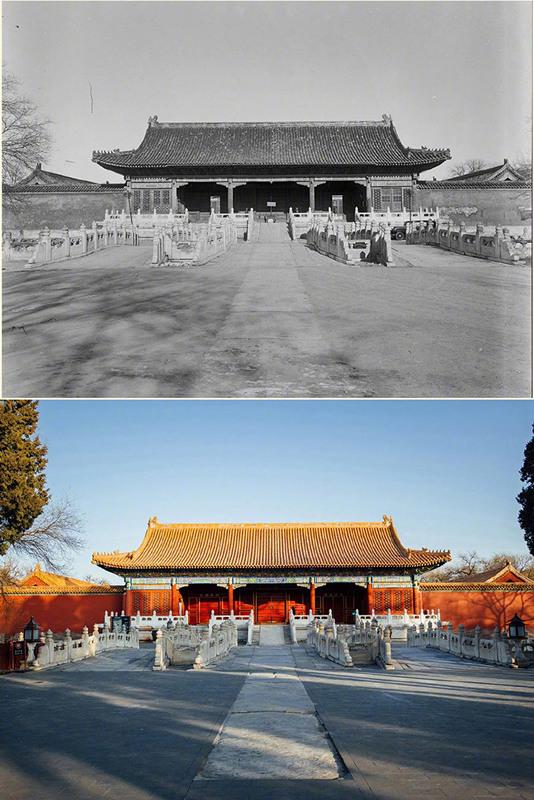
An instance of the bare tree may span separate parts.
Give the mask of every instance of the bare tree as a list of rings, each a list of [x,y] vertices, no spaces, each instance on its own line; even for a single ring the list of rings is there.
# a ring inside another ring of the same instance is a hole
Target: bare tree
[[[106,586],[109,586],[109,582],[104,578],[94,576],[90,574],[86,574],[82,579],[90,583]]]
[[[468,173],[481,170],[487,167],[487,163],[483,159],[477,158],[471,158],[462,163],[451,166],[450,173],[451,176],[456,177],[462,176]]]
[[[534,557],[527,553],[523,554],[516,554],[503,552],[494,554],[489,557],[482,557],[475,550],[468,553],[462,553],[452,562],[442,567],[424,574],[421,579],[424,582],[444,582],[455,581],[462,582],[474,575],[495,569],[499,569],[505,566],[508,561],[518,570],[528,577],[534,577]]]
[[[38,562],[44,564],[51,570],[55,572],[63,570],[69,562],[71,553],[80,549],[84,545],[83,532],[83,522],[70,498],[63,498],[58,502],[47,504],[32,526],[21,534],[19,539],[10,546],[15,554],[27,557],[34,563]]]
[[[532,181],[532,156],[521,154],[514,160],[512,165],[515,170],[522,176],[523,180],[528,181]]]
[[[6,72],[4,67],[2,79],[2,183],[8,186],[15,184],[22,179],[27,172],[35,167],[36,163],[46,160],[51,150],[52,140],[50,129],[51,121],[41,116],[35,103],[29,98],[21,93],[19,80],[13,74]],[[11,189],[3,191],[3,208],[16,210],[24,205],[24,196]]]

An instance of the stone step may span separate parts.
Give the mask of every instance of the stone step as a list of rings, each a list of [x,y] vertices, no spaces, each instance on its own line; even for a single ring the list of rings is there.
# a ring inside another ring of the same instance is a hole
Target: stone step
[[[259,642],[260,646],[282,646],[285,644],[284,631],[285,626],[281,625],[260,625],[260,633]]]

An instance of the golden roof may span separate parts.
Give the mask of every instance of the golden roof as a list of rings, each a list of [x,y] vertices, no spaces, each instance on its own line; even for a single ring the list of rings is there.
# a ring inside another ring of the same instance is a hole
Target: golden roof
[[[57,574],[44,571],[41,569],[41,565],[37,563],[35,568],[26,577],[17,582],[19,586],[37,586],[62,587],[89,587],[99,585],[90,582]]]
[[[163,524],[157,522],[157,517],[150,519],[145,537],[137,550],[125,553],[94,553],[92,562],[110,571],[169,570],[259,569],[376,568],[430,569],[450,560],[450,552],[407,549],[401,544],[391,518],[384,515],[383,522],[235,524]]]

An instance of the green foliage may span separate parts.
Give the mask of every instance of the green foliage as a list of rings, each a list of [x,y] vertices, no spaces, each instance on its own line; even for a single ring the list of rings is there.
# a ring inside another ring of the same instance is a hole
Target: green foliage
[[[36,433],[38,418],[37,401],[25,400],[3,400],[0,404],[0,555],[5,554],[9,547],[17,543],[30,528],[49,500],[49,493],[45,484],[46,478],[45,473],[47,448],[40,441]]]
[[[518,516],[519,525],[523,530],[526,543],[530,553],[534,555],[534,435],[527,444],[524,451],[524,461],[520,473],[521,480],[526,485],[517,496],[517,500],[521,507]]]

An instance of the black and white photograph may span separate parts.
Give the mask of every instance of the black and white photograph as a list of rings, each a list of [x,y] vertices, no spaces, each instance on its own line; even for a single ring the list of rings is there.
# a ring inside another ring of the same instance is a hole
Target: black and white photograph
[[[8,2],[3,5],[4,111],[3,388],[4,396],[57,397],[337,397],[344,398],[531,397],[531,5],[521,2]]]

